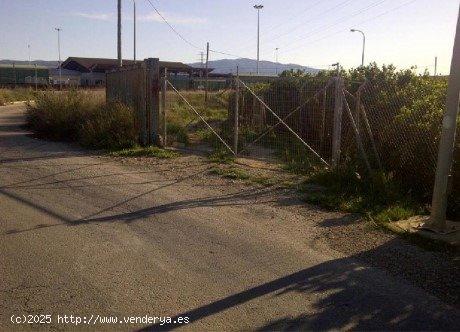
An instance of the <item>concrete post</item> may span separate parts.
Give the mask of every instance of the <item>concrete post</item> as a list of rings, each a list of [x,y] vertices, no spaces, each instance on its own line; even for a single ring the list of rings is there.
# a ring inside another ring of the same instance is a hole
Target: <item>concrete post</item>
[[[458,114],[459,110],[460,86],[460,7],[458,17],[451,64],[447,95],[446,110],[443,117],[441,138],[440,140],[435,181],[433,192],[431,215],[426,227],[438,232],[446,232],[446,211],[448,192],[448,181],[452,165]]]

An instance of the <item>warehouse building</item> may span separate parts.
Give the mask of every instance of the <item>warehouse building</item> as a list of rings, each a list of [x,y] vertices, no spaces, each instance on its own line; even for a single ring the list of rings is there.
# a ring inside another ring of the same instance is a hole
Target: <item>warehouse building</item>
[[[105,85],[105,72],[118,68],[118,59],[99,58],[69,57],[62,63],[61,68],[75,73],[79,73],[80,77],[80,84],[83,86],[94,86]],[[195,68],[180,62],[174,62],[160,61],[160,72],[162,72],[166,67],[169,75],[178,76],[185,76],[189,77],[198,76],[203,76],[203,68]],[[129,67],[135,64],[135,60],[123,60],[123,66]]]
[[[29,65],[2,64],[0,65],[0,85],[7,86],[25,84],[32,84],[37,83],[42,85],[44,84],[48,84],[50,75],[49,68],[41,66]]]

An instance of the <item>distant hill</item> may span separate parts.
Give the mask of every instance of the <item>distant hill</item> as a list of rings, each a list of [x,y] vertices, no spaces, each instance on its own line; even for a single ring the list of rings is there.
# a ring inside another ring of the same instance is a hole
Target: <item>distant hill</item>
[[[226,73],[236,73],[237,65],[239,68],[239,72],[243,74],[251,73],[252,74],[256,73],[256,67],[257,61],[252,59],[242,58],[238,59],[226,59],[209,61],[208,67],[214,68],[213,73],[225,74]],[[300,65],[296,64],[287,64],[277,63],[269,61],[259,61],[259,73],[265,75],[275,75],[287,70],[291,69],[295,70],[299,69],[306,72],[314,74],[320,70],[314,68]],[[194,67],[201,67],[201,62],[188,64]]]
[[[37,64],[37,66],[42,66],[52,68],[57,68],[58,66],[58,61],[37,60],[36,60],[32,60],[31,63],[32,65]],[[0,64],[14,64],[12,63],[19,65],[28,65],[29,63],[29,61],[25,60],[10,60],[6,59],[4,60],[0,60]]]

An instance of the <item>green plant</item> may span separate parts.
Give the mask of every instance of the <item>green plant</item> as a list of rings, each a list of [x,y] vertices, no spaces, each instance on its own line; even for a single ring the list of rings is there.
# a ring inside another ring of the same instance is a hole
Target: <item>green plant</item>
[[[172,123],[168,123],[167,126],[167,132],[169,136],[173,136],[175,141],[178,142],[188,145],[189,143],[189,139],[187,131],[187,129],[183,126],[179,124]]]
[[[424,213],[422,206],[419,204],[406,193],[402,191],[400,185],[395,181],[393,177],[383,173],[379,173],[362,179],[352,168],[346,168],[337,171],[325,170],[318,171],[312,174],[304,183],[300,185],[299,189],[304,195],[304,199],[311,203],[335,210],[339,210],[347,212],[358,213],[371,216],[375,220],[379,222],[387,222],[405,219],[418,213]],[[319,185],[324,189],[312,191],[310,185],[313,184]]]
[[[211,162],[217,163],[230,164],[234,162],[235,160],[235,156],[228,151],[228,149],[221,148],[223,149],[218,149],[211,153],[208,157]]]
[[[211,175],[212,174],[222,176],[222,177],[237,180],[246,180],[250,178],[249,174],[243,170],[235,167],[227,168],[222,168],[214,167],[209,171]]]
[[[119,149],[133,147],[136,143],[138,138],[137,131],[134,124],[135,119],[131,108],[119,103],[108,103],[95,109],[92,113],[88,114],[86,119],[82,123],[79,134],[79,142],[84,146],[92,148],[105,149]]]
[[[120,157],[137,157],[141,156],[148,157],[153,157],[163,159],[169,159],[179,157],[180,153],[170,150],[163,149],[155,146],[141,147],[136,145],[134,147],[117,151],[112,151],[109,155]]]

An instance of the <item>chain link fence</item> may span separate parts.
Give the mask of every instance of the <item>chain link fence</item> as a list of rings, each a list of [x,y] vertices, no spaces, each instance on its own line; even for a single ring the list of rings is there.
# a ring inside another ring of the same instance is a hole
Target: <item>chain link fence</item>
[[[433,82],[434,78],[427,77],[417,80],[400,78],[388,80],[370,79],[356,80],[331,77],[299,77],[278,78],[266,83],[248,83],[236,77],[227,88],[208,92],[199,88],[191,87],[180,90],[170,83],[166,95],[167,144],[174,146],[192,147],[208,151],[220,150],[243,157],[257,159],[280,165],[284,168],[298,172],[306,172],[333,164],[334,144],[338,146],[338,161],[336,166],[353,168],[363,176],[378,172],[398,183],[405,192],[423,202],[430,204],[435,173],[442,118],[445,105],[445,82]],[[449,202],[449,216],[453,219],[459,219],[460,164],[459,139],[457,145]]]

